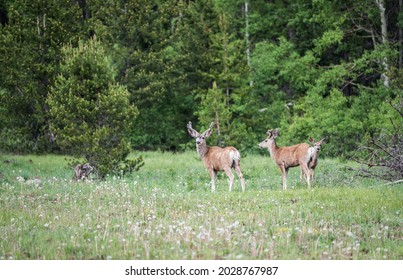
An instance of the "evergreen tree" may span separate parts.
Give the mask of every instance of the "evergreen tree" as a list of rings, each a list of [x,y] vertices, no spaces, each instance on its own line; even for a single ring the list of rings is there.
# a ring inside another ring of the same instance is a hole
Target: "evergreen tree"
[[[202,96],[201,107],[203,109],[198,112],[200,121],[203,124],[210,123],[214,121],[216,130],[211,140],[221,146],[225,146],[225,138],[228,133],[228,129],[230,121],[231,113],[229,109],[228,102],[225,94],[223,94],[222,90],[218,88],[216,82],[213,82],[212,88],[208,90],[207,94]]]
[[[282,38],[269,37],[267,41],[258,43],[252,55],[253,79],[255,83],[254,91],[264,112],[277,112],[267,119],[274,127],[280,123],[283,136],[281,140],[288,144],[307,140],[308,136],[317,137],[330,137],[323,154],[337,156],[350,156],[358,143],[363,141],[367,134],[376,134],[380,126],[372,123],[375,118],[369,116],[382,111],[384,100],[393,98],[397,91],[386,90],[379,82],[381,75],[385,77],[391,74],[385,72],[390,61],[395,59],[395,48],[390,44],[380,44],[381,24],[381,16],[375,1],[358,1],[353,2],[297,0],[290,5]],[[256,129],[265,130],[257,124]],[[252,23],[254,27],[261,25]],[[269,14],[275,13],[272,9]]]
[[[49,108],[45,101],[60,69],[61,47],[70,42],[74,47],[79,39],[95,35],[102,40],[106,54],[117,71],[114,80],[128,89],[130,103],[138,107],[140,114],[131,125],[130,140],[132,147],[143,149],[179,150],[189,142],[183,126],[190,120],[206,126],[217,117],[213,112],[218,112],[221,138],[216,140],[222,144],[252,149],[269,128],[280,127],[284,144],[305,141],[308,136],[329,138],[323,155],[349,155],[358,143],[377,133],[389,123],[385,117],[385,100],[394,100],[401,94],[402,60],[402,46],[401,1],[390,0],[324,1],[300,0],[291,1],[207,0],[194,1],[176,0],[126,0],[122,1],[102,0],[2,0],[0,7],[0,148],[20,152],[49,150]],[[214,109],[208,102],[214,99],[221,105]]]
[[[0,128],[0,148],[20,152],[37,151],[41,152],[49,148],[50,136],[48,122],[48,109],[45,102],[51,84],[57,73],[61,55],[61,46],[69,42],[75,42],[83,33],[84,28],[80,19],[80,11],[77,4],[68,0],[17,0],[13,1],[5,1],[0,7],[4,19],[0,28],[0,75],[0,123],[4,124]]]
[[[129,104],[129,94],[126,88],[115,82],[115,73],[102,45],[98,40],[93,39],[85,43],[81,40],[77,48],[69,45],[64,48],[64,58],[61,64],[60,74],[57,78],[55,85],[51,90],[48,100],[50,110],[52,129],[55,135],[56,141],[63,151],[78,158],[83,158],[96,168],[99,176],[103,177],[112,172],[119,172],[127,167],[122,166],[130,151],[130,144],[126,138],[130,126],[137,114],[137,109]],[[140,163],[142,159],[138,159],[136,163]]]
[[[206,34],[209,43],[209,47],[206,56],[211,63],[211,67],[199,71],[203,79],[207,81],[212,81],[212,88],[200,89],[198,94],[201,98],[200,106],[197,112],[203,125],[206,126],[214,120],[217,127],[217,141],[219,145],[236,145],[238,149],[242,149],[246,146],[248,141],[247,132],[244,125],[249,116],[247,110],[249,86],[248,81],[249,77],[246,52],[247,45],[244,37],[236,32],[238,25],[238,20],[227,11],[224,4],[217,1],[213,6],[212,13],[215,17],[212,23],[208,23],[216,28],[210,28]],[[239,9],[233,9],[234,12]]]
[[[190,85],[186,81],[185,56],[180,49],[183,42],[177,37],[186,5],[185,1],[172,0],[168,1],[154,0],[149,1],[131,0],[129,1],[96,1],[89,6],[92,11],[92,20],[95,33],[105,38],[104,42],[109,46],[108,50],[118,70],[117,80],[126,86],[130,93],[130,100],[140,111],[139,117],[135,120],[130,138],[133,147],[140,149],[152,149],[177,150],[187,137],[183,129],[183,125],[192,113],[195,104],[192,97]]]

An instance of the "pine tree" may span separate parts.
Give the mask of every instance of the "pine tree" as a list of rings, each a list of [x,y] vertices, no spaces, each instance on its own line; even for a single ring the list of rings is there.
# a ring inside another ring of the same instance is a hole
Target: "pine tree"
[[[76,42],[83,34],[85,26],[80,20],[80,10],[74,1],[64,0],[14,0],[12,1],[3,1],[0,7],[3,19],[0,26],[0,79],[0,135],[0,148],[17,152],[29,152],[33,150],[40,152],[49,149],[49,129],[47,119],[47,107],[45,103],[50,86],[57,73],[61,55],[61,46],[69,42]]]
[[[129,94],[126,88],[116,83],[114,77],[115,73],[101,43],[96,38],[85,43],[80,41],[77,49],[69,45],[64,48],[64,59],[61,64],[61,73],[57,78],[55,86],[52,88],[48,101],[50,108],[52,130],[55,135],[56,142],[63,151],[78,158],[83,158],[96,168],[99,176],[103,177],[112,172],[120,172],[122,168],[135,168],[126,161],[126,166],[121,166],[130,152],[130,146],[125,137],[132,122],[137,115],[137,109],[129,103]],[[142,163],[139,158],[137,164]]]

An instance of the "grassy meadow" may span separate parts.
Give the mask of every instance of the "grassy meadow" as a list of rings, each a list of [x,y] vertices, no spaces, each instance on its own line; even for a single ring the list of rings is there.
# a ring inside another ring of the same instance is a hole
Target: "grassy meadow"
[[[194,151],[182,153],[142,152],[145,164],[138,172],[123,178],[109,177],[103,181],[73,182],[73,169],[68,167],[65,157],[52,155],[42,156],[29,155],[23,156],[0,154],[0,259],[250,259],[378,259],[403,260],[402,212],[403,208],[403,184],[386,185],[381,181],[359,177],[347,170],[352,163],[331,159],[321,159],[315,173],[316,179],[310,191],[299,179],[299,168],[290,169],[287,192],[282,190],[281,174],[268,155],[244,155],[241,165],[246,181],[246,191],[241,193],[240,182],[236,180],[233,191],[229,194],[227,179],[223,173],[218,177],[216,194],[210,191],[210,177]]]

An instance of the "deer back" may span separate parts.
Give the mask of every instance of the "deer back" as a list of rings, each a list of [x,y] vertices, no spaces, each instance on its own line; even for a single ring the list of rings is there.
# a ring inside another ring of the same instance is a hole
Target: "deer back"
[[[284,164],[286,168],[290,167],[294,167],[300,165],[302,161],[303,162],[308,163],[310,160],[312,156],[310,149],[310,146],[306,143],[302,143],[295,145],[291,146],[287,146],[278,148],[278,149],[274,156],[275,161],[278,165],[282,165],[284,162]]]
[[[219,171],[231,168],[235,165],[239,164],[240,154],[237,149],[231,146],[223,148],[215,146],[213,147],[209,147],[207,152],[202,159],[206,168],[210,168],[216,171]]]

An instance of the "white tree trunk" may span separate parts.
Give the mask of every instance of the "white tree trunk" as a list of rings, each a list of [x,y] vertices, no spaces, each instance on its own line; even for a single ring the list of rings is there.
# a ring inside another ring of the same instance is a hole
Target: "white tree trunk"
[[[385,9],[384,0],[374,0],[377,5],[380,13],[381,23],[382,42],[384,45],[388,44],[387,31],[387,22]],[[387,75],[388,70],[389,72],[389,67],[387,58],[385,56],[382,61],[382,63],[384,70],[384,74],[383,72],[382,77],[385,86],[389,88],[389,78]]]
[[[399,69],[402,69],[403,67],[403,30],[400,26],[399,31],[399,39],[400,45],[399,50],[400,48],[399,61]],[[403,0],[399,0],[399,9],[400,13],[403,13]]]
[[[249,5],[248,1],[245,1],[244,5],[245,19],[245,38],[247,45],[246,53],[247,57],[247,64],[250,68],[251,66],[251,52],[250,48],[249,29]],[[250,86],[253,86],[253,82],[251,79],[249,82]]]

